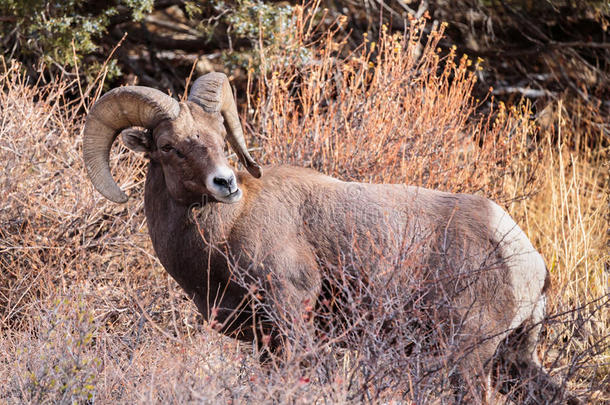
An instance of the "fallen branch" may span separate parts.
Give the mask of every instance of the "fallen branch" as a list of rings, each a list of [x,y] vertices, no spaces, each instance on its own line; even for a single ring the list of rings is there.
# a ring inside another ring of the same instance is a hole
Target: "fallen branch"
[[[535,98],[550,96],[552,95],[551,91],[534,89],[523,87],[511,86],[507,86],[493,89],[492,94],[497,95],[504,95],[518,93],[522,94],[524,97]]]
[[[200,37],[201,33],[185,24],[180,23],[158,18],[150,15],[144,19],[144,22],[155,25],[159,27],[164,28],[171,30],[175,32],[186,34],[196,37]]]
[[[557,48],[595,48],[610,49],[610,43],[585,42],[581,41],[573,41],[569,42],[552,42],[548,45]]]

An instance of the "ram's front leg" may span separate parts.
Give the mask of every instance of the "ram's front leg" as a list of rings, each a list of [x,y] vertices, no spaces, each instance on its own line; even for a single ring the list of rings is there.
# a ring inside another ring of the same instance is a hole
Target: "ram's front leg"
[[[306,358],[299,358],[312,350],[315,345],[314,310],[321,286],[321,279],[315,259],[312,253],[303,247],[299,248],[293,243],[286,243],[277,251],[265,261],[265,279],[263,313],[266,320],[271,322],[273,330],[271,336],[263,338],[263,343],[269,342],[270,349],[287,361],[295,360],[302,361]]]

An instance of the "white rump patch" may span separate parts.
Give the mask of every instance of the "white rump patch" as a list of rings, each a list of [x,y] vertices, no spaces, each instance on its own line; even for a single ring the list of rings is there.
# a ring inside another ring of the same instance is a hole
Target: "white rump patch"
[[[505,210],[490,200],[490,225],[493,232],[495,241],[499,244],[500,251],[510,271],[511,279],[515,301],[517,308],[515,316],[511,324],[511,329],[519,326],[533,314],[540,300],[546,276],[546,268],[543,258],[535,249],[525,234]]]

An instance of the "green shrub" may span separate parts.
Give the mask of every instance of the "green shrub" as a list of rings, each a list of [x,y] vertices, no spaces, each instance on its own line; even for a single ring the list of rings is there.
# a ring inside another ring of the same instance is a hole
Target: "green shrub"
[[[101,6],[97,3],[84,0],[51,1],[47,0],[0,0],[0,12],[3,17],[0,21],[0,32],[3,38],[0,44],[0,48],[7,59],[15,58],[27,63],[30,68],[38,68],[42,64],[61,70],[79,65],[83,57],[99,51],[99,39],[106,33],[112,17],[127,13],[132,21],[139,21],[152,11],[154,0],[121,0]],[[88,77],[99,71],[99,61],[88,64],[84,72]],[[119,72],[115,64],[112,64],[108,74],[115,75]]]

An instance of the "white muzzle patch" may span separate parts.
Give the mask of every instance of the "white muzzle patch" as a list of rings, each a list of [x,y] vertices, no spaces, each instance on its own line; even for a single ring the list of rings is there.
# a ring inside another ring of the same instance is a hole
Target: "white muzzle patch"
[[[242,198],[242,193],[237,184],[237,181],[233,170],[226,166],[220,166],[206,178],[206,186],[209,192],[213,195],[216,200],[227,203],[233,203],[238,201]]]

